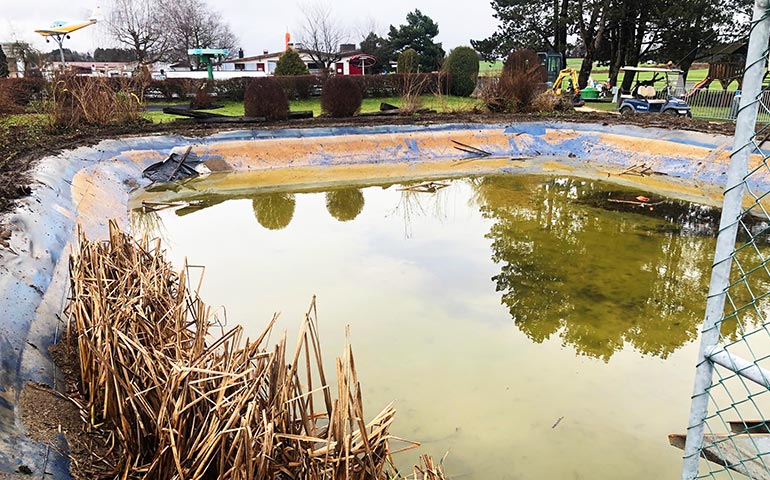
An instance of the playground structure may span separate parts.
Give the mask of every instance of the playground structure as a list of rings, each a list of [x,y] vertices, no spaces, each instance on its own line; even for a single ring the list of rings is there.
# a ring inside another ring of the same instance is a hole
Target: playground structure
[[[744,69],[748,44],[747,40],[742,40],[727,44],[718,45],[707,50],[697,59],[700,61],[708,63],[708,72],[706,76],[682,96],[687,99],[700,90],[708,90],[711,84],[715,81],[719,83],[723,90],[727,90],[729,85],[737,80],[737,90],[741,90],[742,86]]]
[[[188,55],[194,56],[198,57],[199,66],[206,66],[209,81],[214,79],[213,72],[213,65],[215,60],[219,60],[229,54],[229,49],[227,49],[194,48],[187,51]]]

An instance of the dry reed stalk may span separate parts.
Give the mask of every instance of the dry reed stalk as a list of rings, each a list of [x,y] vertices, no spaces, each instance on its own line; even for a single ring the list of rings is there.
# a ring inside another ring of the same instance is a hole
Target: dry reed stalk
[[[344,355],[336,361],[337,387],[334,398],[323,368],[314,298],[289,361],[285,334],[271,350],[265,345],[278,317],[274,317],[257,340],[243,339],[243,330],[238,326],[215,340],[209,335],[212,313],[188,283],[185,268],[177,274],[163,256],[159,242],[150,242],[146,236],[137,241],[122,232],[111,221],[109,242],[91,242],[80,232],[77,252],[70,258],[71,299],[68,305],[67,338],[78,345],[81,378],[80,393],[92,428],[102,428],[114,433],[123,457],[112,473],[113,478],[182,479],[273,479],[277,478],[328,479],[386,479],[391,456],[389,429],[396,413],[390,404],[366,424],[352,349],[347,335]],[[323,401],[313,401],[321,393]]]

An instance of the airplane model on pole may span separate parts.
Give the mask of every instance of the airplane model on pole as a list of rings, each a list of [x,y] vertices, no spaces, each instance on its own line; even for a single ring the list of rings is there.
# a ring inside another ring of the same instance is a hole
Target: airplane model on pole
[[[59,49],[62,67],[66,67],[66,65],[63,48],[63,40],[70,38],[69,34],[73,32],[97,23],[97,19],[99,7],[97,6],[90,18],[86,20],[70,22],[58,21],[54,22],[48,29],[39,29],[34,31],[47,38],[46,43],[52,37],[57,44]]]

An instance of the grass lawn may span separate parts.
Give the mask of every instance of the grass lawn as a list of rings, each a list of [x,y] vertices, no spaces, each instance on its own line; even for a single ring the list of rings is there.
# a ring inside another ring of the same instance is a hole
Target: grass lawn
[[[503,61],[497,61],[492,63],[484,61],[479,62],[479,74],[483,76],[495,76],[501,74],[503,67]],[[708,68],[700,68],[696,69],[692,69],[688,72],[687,81],[688,86],[693,85],[703,80],[706,76],[708,72]],[[596,82],[607,82],[609,74],[609,67],[604,66],[598,67],[594,66],[591,76]],[[579,70],[582,63],[582,58],[567,58],[567,67],[573,67]],[[722,90],[722,87],[717,81],[710,85],[710,90]],[[652,73],[644,73],[638,77],[642,80],[648,80],[652,78]],[[738,82],[734,82],[728,86],[728,91],[736,91]]]
[[[471,110],[475,107],[484,104],[476,98],[447,96],[426,95],[422,97],[423,108],[430,108],[445,113]],[[312,110],[316,117],[321,115],[321,102],[320,97],[315,97],[308,100],[295,100],[290,102],[290,111]],[[388,97],[384,98],[369,98],[363,100],[361,112],[369,112],[378,111],[382,102],[400,106],[402,101],[401,97]],[[240,116],[244,114],[243,102],[226,101],[223,108],[206,111],[225,115]],[[156,123],[162,123],[176,120],[183,117],[165,114],[161,111],[147,111],[144,116]]]

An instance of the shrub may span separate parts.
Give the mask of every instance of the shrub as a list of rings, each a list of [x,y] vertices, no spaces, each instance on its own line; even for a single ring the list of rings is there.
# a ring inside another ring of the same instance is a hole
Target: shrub
[[[245,92],[251,79],[247,77],[241,77],[237,78],[216,81],[213,86],[213,88],[217,95],[217,99],[225,99],[238,102],[242,102],[244,99]]]
[[[530,50],[525,49],[511,53],[505,62],[502,74],[498,81],[489,83],[481,92],[481,96],[489,110],[496,112],[522,112],[531,111],[533,101],[543,90],[545,81],[547,77],[545,70],[540,64],[537,54]]]
[[[542,91],[543,86],[547,79],[547,74],[544,67],[540,63],[539,57],[534,51],[527,49],[524,49],[511,53],[504,64],[503,73],[503,77],[507,79],[508,88],[513,97],[512,99],[515,111],[526,111],[531,104],[533,99]]]
[[[362,103],[363,96],[359,85],[350,76],[334,76],[327,79],[324,83],[321,102],[324,113],[336,118],[352,116],[359,111]]]
[[[12,114],[23,113],[24,107],[18,104],[15,100],[13,91],[10,84],[7,82],[0,80],[0,114]]]
[[[27,106],[33,101],[40,100],[44,97],[47,83],[43,78],[2,78],[0,81],[0,113],[10,114],[11,113],[22,113]]]
[[[415,73],[418,71],[419,63],[419,55],[417,51],[411,48],[404,50],[398,57],[397,62],[397,73],[404,74]]]
[[[209,84],[203,83],[198,89],[195,95],[192,99],[190,103],[190,109],[194,110],[201,109],[209,109],[213,107],[214,103],[213,99],[210,92],[211,88]]]
[[[279,76],[285,76],[308,75],[309,71],[306,64],[301,59],[298,53],[293,49],[289,48],[278,58],[274,75]]]
[[[284,90],[287,96],[292,99],[308,99],[316,91],[320,92],[323,82],[322,77],[315,75],[297,75],[293,76],[279,76],[273,77]]]
[[[244,99],[244,106],[245,116],[250,117],[263,117],[268,120],[283,120],[288,118],[289,108],[289,103],[285,92],[274,78],[268,77],[254,79],[250,82],[245,92]]]
[[[451,83],[450,92],[452,95],[465,97],[470,96],[475,89],[479,70],[479,61],[477,53],[470,47],[461,46],[454,49],[447,58],[443,66],[443,70],[451,76]]]
[[[84,125],[102,126],[141,122],[144,108],[143,99],[144,85],[136,79],[124,78],[79,77],[71,74],[60,75],[53,83],[46,109],[53,127],[74,128]]]

